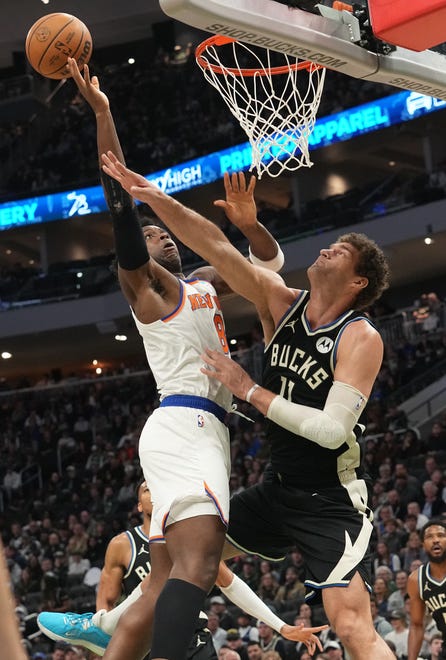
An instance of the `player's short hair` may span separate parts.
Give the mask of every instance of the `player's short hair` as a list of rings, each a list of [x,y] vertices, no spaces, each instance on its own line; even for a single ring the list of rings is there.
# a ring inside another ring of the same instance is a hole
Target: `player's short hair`
[[[383,291],[389,287],[390,270],[385,256],[383,252],[376,242],[366,236],[365,234],[352,232],[339,236],[336,242],[342,242],[351,244],[358,252],[358,260],[356,268],[357,274],[368,279],[368,285],[359,292],[354,304],[356,309],[364,309],[368,307],[382,295]]]
[[[138,502],[140,498],[140,490],[144,483],[146,483],[146,481],[143,477],[138,483],[136,487],[136,497]]]
[[[140,223],[142,227],[150,225],[159,226],[163,227],[163,226],[160,220],[153,212],[151,208],[148,204],[144,203],[138,203],[136,207]]]
[[[425,533],[429,527],[434,526],[439,526],[446,530],[446,521],[442,519],[435,518],[432,518],[421,528],[420,533],[421,540],[424,541]]]

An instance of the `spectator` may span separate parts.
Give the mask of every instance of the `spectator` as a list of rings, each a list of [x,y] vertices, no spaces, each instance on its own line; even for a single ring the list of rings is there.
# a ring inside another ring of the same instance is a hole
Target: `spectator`
[[[261,578],[264,574],[269,573],[275,577],[278,581],[279,577],[279,572],[273,568],[274,564],[271,562],[265,559],[261,559],[260,561],[259,568],[259,573]]]
[[[408,640],[409,630],[407,624],[406,616],[404,610],[393,610],[389,615],[389,620],[394,630],[385,636],[385,641],[391,641],[395,646],[396,657],[400,660],[404,660],[407,656],[408,650]]]
[[[378,443],[376,454],[376,460],[379,466],[383,465],[385,459],[389,459],[392,461],[395,459],[398,452],[398,443],[395,438],[395,434],[393,430],[388,429],[384,433],[383,437]],[[380,477],[383,480],[384,476],[381,469],[379,469]],[[390,481],[390,476],[391,470],[388,471],[390,472],[387,476]]]
[[[305,586],[299,579],[297,568],[291,565],[286,568],[284,584],[278,589],[274,603],[280,611],[295,609],[297,608],[298,602],[303,600],[305,596]]]
[[[388,598],[390,594],[390,591],[386,582],[383,578],[375,578],[373,589],[375,597],[375,600],[379,615],[384,617],[387,615],[388,605]]]
[[[434,471],[439,469],[437,461],[434,455],[431,454],[426,457],[424,463],[424,469],[422,473],[418,475],[418,479],[420,483],[422,483],[427,480],[430,480]]]
[[[408,574],[402,570],[397,571],[395,576],[396,590],[389,595],[388,602],[388,607],[391,611],[404,609],[405,603],[407,596],[407,588]]]
[[[280,655],[277,651],[273,650],[269,650],[269,651],[264,652],[262,656],[262,660],[281,660],[281,656]]]
[[[429,652],[430,654],[428,660],[441,660],[442,654],[442,649],[444,641],[443,641],[441,633],[435,633],[431,638],[429,644]]]
[[[400,497],[398,491],[394,489],[392,489],[387,492],[386,496],[386,500],[388,504],[392,507],[393,517],[396,521],[398,527],[399,526],[399,522],[403,520],[407,512],[406,507],[401,504]]]
[[[104,451],[96,444],[91,445],[91,452],[87,460],[85,467],[86,471],[93,475],[97,474],[104,464],[106,460],[106,456]]]
[[[241,638],[244,644],[247,644],[251,641],[258,642],[259,638],[258,631],[257,627],[252,625],[252,621],[251,617],[248,613],[241,611],[237,618],[238,630]]]
[[[80,552],[74,552],[69,556],[68,569],[68,576],[79,576],[81,579],[89,569],[91,565],[89,559],[83,558]]]
[[[284,641],[271,627],[264,623],[259,621],[257,625],[259,633],[259,642],[263,653],[270,651],[275,651],[279,654],[281,659],[285,660],[286,651]]]
[[[404,520],[402,536],[401,541],[403,547],[406,545],[409,538],[409,533],[417,531],[417,527],[418,517],[412,513],[408,513]],[[401,549],[400,552],[401,555]]]
[[[328,640],[324,646],[324,653],[326,654],[327,660],[343,660],[344,658],[342,647],[338,641],[334,640]]]
[[[58,441],[58,447],[59,451],[68,453],[73,452],[76,448],[76,442],[74,438],[69,433],[68,428],[64,428]]]
[[[272,573],[266,573],[261,576],[259,586],[257,593],[261,599],[269,605],[269,606],[273,604],[276,598],[277,592],[279,588],[279,584],[277,580]]]
[[[406,505],[410,502],[416,500],[417,502],[420,498],[420,484],[417,478],[409,474],[406,466],[402,463],[398,463],[395,465],[394,476],[394,487],[399,493],[401,504]]]
[[[251,557],[243,557],[241,561],[242,569],[239,577],[255,592],[258,587],[258,576],[257,571],[256,564],[255,560]]]
[[[415,430],[411,429],[407,429],[405,433],[403,434],[402,439],[401,447],[396,457],[400,460],[406,461],[408,459],[413,458],[417,456],[421,453],[421,444],[420,439]]]
[[[392,518],[386,521],[385,530],[381,537],[381,539],[386,545],[390,554],[398,554],[402,546],[403,534],[395,518]],[[394,572],[399,569],[391,566],[391,567]]]
[[[421,514],[426,516],[429,519],[433,517],[437,517],[443,513],[446,509],[446,504],[442,499],[437,486],[430,480],[423,482],[422,487],[424,498],[421,503]]]
[[[248,642],[247,647],[248,656],[249,660],[263,660],[263,654],[262,650],[258,641],[256,642]]]
[[[385,526],[388,521],[394,518],[394,513],[392,508],[389,503],[384,503],[375,511],[374,524],[378,534],[378,536],[380,539],[385,532]]]
[[[370,597],[371,603],[371,613],[374,627],[377,632],[381,637],[385,638],[386,634],[392,631],[393,629],[391,625],[387,620],[387,619],[379,614],[375,596],[372,593]]]
[[[408,515],[416,516],[417,521],[416,524],[416,528],[418,531],[421,530],[424,525],[428,522],[428,518],[425,514],[421,513],[420,505],[417,501],[413,501],[408,503],[407,507],[407,511]]]
[[[393,574],[401,568],[401,562],[399,557],[397,554],[389,552],[389,549],[385,541],[379,541],[376,548],[375,557],[373,563],[374,572],[375,574],[379,566],[387,566],[392,570]]]
[[[215,613],[219,617],[220,625],[223,629],[227,630],[235,627],[235,622],[233,617],[227,609],[225,600],[222,596],[219,595],[211,597],[210,602],[210,609],[211,613]]]
[[[83,525],[77,522],[73,526],[73,532],[71,537],[68,543],[67,549],[69,554],[71,555],[75,553],[83,556],[86,554],[88,546],[88,536],[84,529]]]
[[[402,410],[394,403],[390,403],[387,412],[385,416],[385,421],[388,431],[394,431],[406,429],[408,422],[406,413]]]
[[[239,632],[237,628],[230,628],[227,632],[227,637],[226,644],[231,650],[237,652],[241,660],[248,660],[247,646],[242,640],[240,636]]]
[[[419,533],[416,531],[410,533],[406,546],[401,551],[401,557],[403,564],[402,569],[408,573],[414,570],[411,568],[413,560],[417,560],[423,563],[428,559],[422,545]]]
[[[9,466],[3,479],[3,488],[10,504],[14,502],[20,494],[20,490],[22,485],[21,474]]]
[[[430,481],[435,484],[439,490],[440,495],[443,500],[443,496],[442,496],[445,485],[445,481],[444,477],[443,472],[441,469],[437,468],[432,473]],[[430,480],[425,480],[428,481]]]
[[[433,424],[429,435],[427,439],[427,450],[434,452],[442,451],[446,451],[446,430],[444,426],[440,420],[436,420]]]
[[[212,636],[214,646],[217,652],[217,654],[222,646],[226,644],[227,638],[227,631],[220,627],[220,620],[218,616],[215,612],[208,612],[208,627],[210,632]]]

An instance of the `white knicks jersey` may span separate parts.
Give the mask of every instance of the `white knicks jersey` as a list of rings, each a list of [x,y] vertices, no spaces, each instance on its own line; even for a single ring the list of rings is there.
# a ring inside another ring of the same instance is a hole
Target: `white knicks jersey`
[[[175,310],[164,318],[148,324],[141,323],[132,312],[135,323],[142,338],[148,362],[156,381],[161,400],[168,395],[185,394],[204,397],[213,401],[226,410],[230,409],[233,394],[218,381],[201,373],[200,368],[205,365],[200,356],[206,348],[217,350],[229,356],[229,351],[221,309],[214,287],[204,280],[192,279],[190,280],[179,280],[180,300]]]

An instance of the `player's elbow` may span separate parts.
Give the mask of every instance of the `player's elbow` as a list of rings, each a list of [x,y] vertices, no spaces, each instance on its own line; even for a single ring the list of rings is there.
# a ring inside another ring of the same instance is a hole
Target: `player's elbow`
[[[307,419],[302,422],[300,428],[300,434],[304,437],[312,441],[325,448],[333,450],[337,449],[347,441],[347,434],[343,425],[338,421],[334,419],[324,412],[322,412],[312,418]]]

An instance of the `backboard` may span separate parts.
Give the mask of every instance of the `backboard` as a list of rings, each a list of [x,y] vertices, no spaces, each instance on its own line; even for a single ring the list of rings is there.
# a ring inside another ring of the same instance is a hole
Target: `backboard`
[[[161,9],[172,18],[208,32],[232,37],[242,42],[263,47],[314,62],[353,77],[390,85],[446,100],[446,56],[437,52],[429,51],[417,52],[399,47],[382,48],[383,52],[374,52],[369,43],[364,43],[362,27],[357,17],[345,9],[339,10],[318,4],[319,14],[288,7],[273,0],[160,0]]]

